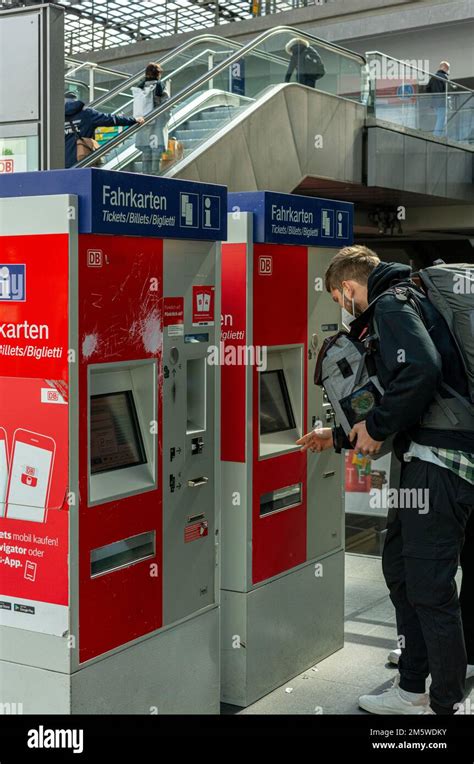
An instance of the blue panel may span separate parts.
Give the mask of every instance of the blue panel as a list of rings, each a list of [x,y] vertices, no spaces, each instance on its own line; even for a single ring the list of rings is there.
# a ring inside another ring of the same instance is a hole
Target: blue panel
[[[254,213],[254,242],[274,243],[298,245],[334,247],[340,248],[353,243],[353,203],[312,197],[263,191],[246,193],[229,193],[228,198],[228,211],[236,216],[239,211]]]
[[[79,197],[79,232],[90,233],[210,240],[225,240],[227,236],[227,189],[223,186],[176,180],[137,174],[93,169],[84,169],[12,174],[0,177],[0,197],[15,196],[33,196],[70,193]]]

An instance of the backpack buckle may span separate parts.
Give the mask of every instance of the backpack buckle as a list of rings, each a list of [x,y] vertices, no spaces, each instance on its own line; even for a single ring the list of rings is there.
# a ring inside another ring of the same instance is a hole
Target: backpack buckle
[[[366,337],[362,341],[366,354],[372,354],[376,349],[377,338],[375,334],[371,334]]]

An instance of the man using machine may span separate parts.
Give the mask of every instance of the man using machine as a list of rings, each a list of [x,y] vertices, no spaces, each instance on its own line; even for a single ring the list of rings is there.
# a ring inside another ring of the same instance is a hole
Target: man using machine
[[[399,662],[399,675],[392,688],[378,695],[364,695],[358,700],[361,708],[376,714],[454,714],[464,697],[466,672],[472,675],[474,654],[466,655],[466,643],[472,651],[471,613],[464,617],[465,640],[455,577],[468,523],[474,504],[474,427],[449,429],[429,429],[421,421],[442,381],[467,398],[467,380],[460,356],[443,317],[426,298],[422,317],[409,300],[401,300],[389,292],[379,299],[373,309],[364,314],[372,301],[393,285],[410,280],[410,268],[404,265],[384,263],[366,246],[345,247],[332,260],[326,274],[326,289],[347,315],[352,335],[360,339],[376,325],[378,339],[373,353],[377,375],[385,391],[379,405],[370,411],[366,419],[355,424],[347,439],[340,428],[321,428],[307,434],[297,442],[303,449],[318,452],[331,448],[355,448],[363,454],[375,457],[386,438],[395,434],[394,451],[402,463],[401,488],[429,490],[429,511],[421,513],[414,508],[397,510],[388,526],[383,556],[383,572],[396,612],[398,634],[405,642]],[[466,596],[467,587],[472,592],[473,582],[467,566],[464,570],[461,598],[464,607],[473,598]],[[430,673],[432,680],[429,697],[425,692],[425,682]]]

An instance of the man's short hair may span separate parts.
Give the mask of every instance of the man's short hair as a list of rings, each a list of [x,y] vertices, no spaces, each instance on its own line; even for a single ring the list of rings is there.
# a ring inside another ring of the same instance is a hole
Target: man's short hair
[[[447,68],[449,71],[450,67],[450,63],[447,61],[441,61],[439,66],[440,70],[442,68]]]
[[[325,286],[327,291],[330,292],[334,289],[342,290],[342,281],[353,280],[361,284],[366,284],[371,273],[380,262],[380,260],[376,253],[364,245],[356,245],[343,248],[333,257],[325,274]]]

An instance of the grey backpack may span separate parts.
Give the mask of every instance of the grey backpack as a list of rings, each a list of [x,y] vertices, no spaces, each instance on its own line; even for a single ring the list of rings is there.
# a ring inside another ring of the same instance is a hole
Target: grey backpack
[[[318,355],[314,378],[315,384],[323,387],[333,408],[337,424],[341,426],[347,437],[354,425],[365,419],[371,410],[380,404],[384,390],[377,376],[372,356],[375,336],[370,334],[362,342],[343,330],[325,340]],[[385,440],[375,459],[392,451],[393,435]]]
[[[418,272],[428,298],[442,315],[446,322],[459,352],[467,378],[469,390],[469,402],[474,405],[474,265],[464,264],[446,264],[442,262],[435,264]]]
[[[418,290],[413,283],[398,284],[383,293],[392,292],[401,299],[408,300],[429,330],[421,305],[424,299],[428,299],[443,317],[451,336],[451,340],[457,349],[464,371],[468,389],[468,397],[465,397],[443,380],[440,386],[441,390],[434,391],[432,403],[423,414],[420,420],[421,426],[433,429],[456,429],[474,432],[474,266],[467,264],[445,264],[442,260],[433,265],[421,270],[417,274],[423,287],[423,291]],[[368,311],[382,295],[381,293],[369,306]],[[374,336],[377,337],[377,327],[374,321]]]

